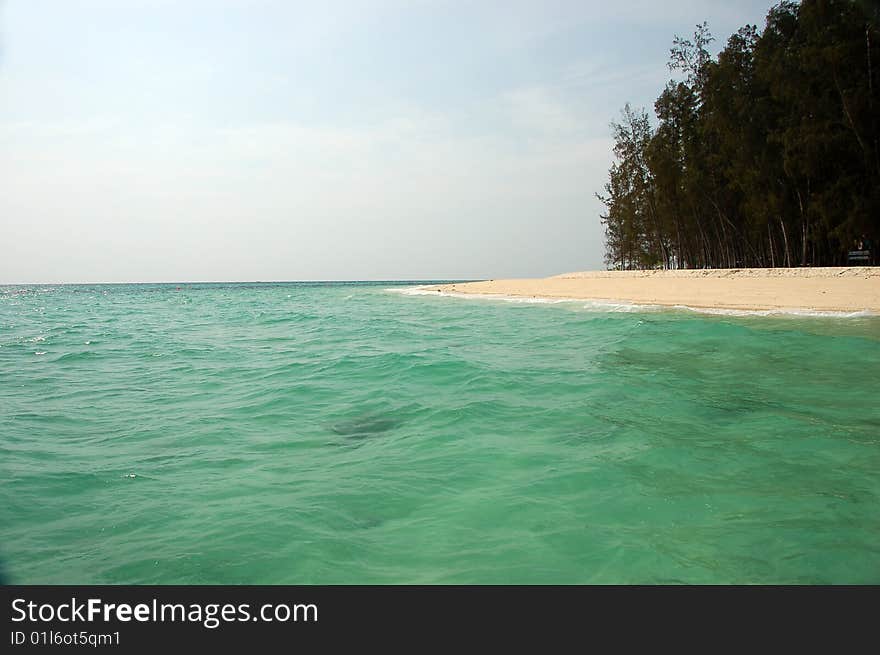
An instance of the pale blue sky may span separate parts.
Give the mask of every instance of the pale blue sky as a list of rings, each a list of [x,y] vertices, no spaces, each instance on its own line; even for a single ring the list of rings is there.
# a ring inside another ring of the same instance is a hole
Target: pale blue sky
[[[8,0],[0,6],[0,230],[0,283],[131,281],[459,278],[537,276],[602,267],[601,207],[593,194],[602,189],[611,160],[610,123],[627,101],[650,109],[669,74],[665,66],[674,34],[689,35],[697,22],[708,21],[719,51],[729,34],[745,23],[761,24],[771,1],[688,0],[667,5],[647,0],[611,2],[441,2],[288,2],[268,0]]]

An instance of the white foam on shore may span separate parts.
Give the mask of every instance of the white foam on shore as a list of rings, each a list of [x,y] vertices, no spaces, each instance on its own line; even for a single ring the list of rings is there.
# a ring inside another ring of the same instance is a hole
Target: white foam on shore
[[[869,310],[847,311],[817,310],[805,308],[754,310],[727,308],[696,307],[684,305],[675,305],[643,304],[630,301],[605,299],[534,297],[513,296],[501,294],[488,294],[453,292],[438,290],[434,287],[416,286],[415,287],[389,288],[384,291],[414,296],[419,295],[438,297],[450,297],[466,299],[493,300],[514,303],[537,304],[550,304],[573,303],[581,304],[583,309],[600,312],[633,312],[686,311],[703,314],[729,316],[788,317],[822,318],[864,318],[875,317],[879,315]]]
[[[500,294],[487,294],[452,292],[442,291],[426,287],[406,287],[404,288],[389,288],[385,291],[407,295],[421,295],[435,297],[447,297],[469,299],[491,300],[519,304],[578,304],[587,309],[604,312],[634,312],[657,311],[670,308],[661,305],[641,304],[617,300],[602,300],[582,298],[562,298],[531,296],[515,296]]]
[[[731,316],[780,316],[822,318],[867,318],[879,316],[869,310],[849,311],[818,310],[801,308],[758,310],[751,310],[720,308],[714,308],[692,307],[684,305],[675,305],[669,308],[678,309],[707,314]]]

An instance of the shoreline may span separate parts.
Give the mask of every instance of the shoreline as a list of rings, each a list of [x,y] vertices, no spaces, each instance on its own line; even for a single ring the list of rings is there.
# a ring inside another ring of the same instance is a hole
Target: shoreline
[[[610,271],[587,271],[567,273],[546,278],[493,280],[422,286],[420,290],[431,293],[522,299],[547,300],[597,301],[603,303],[630,303],[636,305],[689,308],[699,310],[858,313],[880,314],[880,267],[836,267],[830,268],[721,269]]]

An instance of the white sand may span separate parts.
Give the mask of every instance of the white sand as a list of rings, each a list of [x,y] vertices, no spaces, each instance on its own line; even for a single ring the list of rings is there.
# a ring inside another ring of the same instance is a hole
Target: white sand
[[[838,268],[714,269],[707,270],[643,271],[593,271],[569,273],[542,279],[510,279],[432,286],[425,289],[466,294],[484,294],[515,297],[609,301],[622,301],[640,304],[738,310],[795,310],[845,312],[867,311],[880,314],[880,267],[848,267]]]

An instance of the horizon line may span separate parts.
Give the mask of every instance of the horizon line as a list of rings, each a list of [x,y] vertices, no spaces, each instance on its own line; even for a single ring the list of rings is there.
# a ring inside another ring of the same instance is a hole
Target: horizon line
[[[418,283],[435,282],[439,283],[452,282],[471,282],[488,280],[490,278],[444,278],[387,278],[365,279],[320,279],[276,280],[192,280],[188,281],[180,280],[158,281],[80,282],[0,282],[0,286],[38,286],[42,285],[63,286],[116,285],[141,284],[182,284],[186,285],[201,284],[276,284],[323,283],[327,284],[340,283]]]

